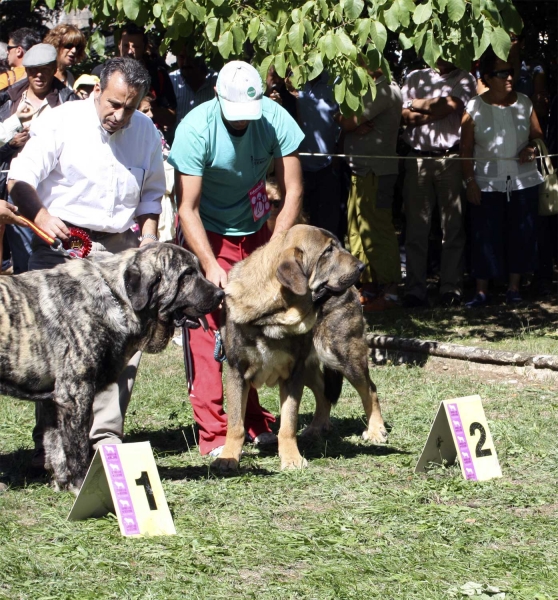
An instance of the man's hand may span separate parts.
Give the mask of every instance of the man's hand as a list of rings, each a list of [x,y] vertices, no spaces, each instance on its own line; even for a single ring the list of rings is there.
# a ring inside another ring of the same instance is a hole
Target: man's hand
[[[472,204],[477,206],[481,204],[481,192],[480,188],[475,180],[473,180],[467,185],[466,190],[466,194],[468,202]]]
[[[16,133],[10,141],[9,144],[12,148],[22,148],[26,143],[29,139],[29,132],[26,130],[21,132]]]
[[[522,164],[529,162],[533,162],[536,157],[536,153],[533,147],[527,145],[519,154],[518,159],[519,157],[519,163]]]
[[[13,225],[28,226],[20,217],[15,214],[17,211],[17,207],[12,205],[5,201],[0,200],[0,225],[4,225],[9,224]]]
[[[30,120],[31,120],[36,111],[34,109],[32,105],[28,102],[21,102],[18,107],[16,111],[16,115],[22,124]]]
[[[373,120],[369,120],[359,125],[354,131],[355,134],[359,136],[363,136],[368,134],[374,130],[374,124]]]
[[[228,281],[228,277],[226,272],[216,261],[215,264],[208,268],[205,273],[205,277],[212,283],[220,288],[224,289]]]
[[[48,235],[53,238],[58,238],[64,241],[69,238],[69,230],[62,220],[57,217],[53,216],[43,207],[37,214],[34,221],[36,226],[43,230]]]

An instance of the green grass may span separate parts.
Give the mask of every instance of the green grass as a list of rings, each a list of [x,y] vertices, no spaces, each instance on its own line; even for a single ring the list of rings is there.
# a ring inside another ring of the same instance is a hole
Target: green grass
[[[0,599],[199,599],[426,599],[464,598],[458,589],[469,581],[498,587],[511,599],[558,598],[558,502],[556,498],[558,455],[555,438],[558,397],[555,384],[544,382],[512,385],[468,372],[450,377],[417,367],[400,366],[372,367],[372,374],[380,393],[384,416],[391,430],[389,444],[384,447],[369,446],[358,437],[364,427],[360,401],[348,385],[334,413],[334,433],[302,451],[309,460],[308,470],[282,473],[275,453],[260,454],[249,445],[238,476],[215,477],[195,447],[192,413],[185,391],[181,349],[172,346],[159,356],[144,356],[127,421],[127,441],[151,441],[178,535],[140,540],[121,537],[115,516],[78,522],[65,521],[74,499],[69,493],[54,493],[44,477],[28,469],[34,410],[31,404],[0,397],[0,477],[12,485],[0,498]],[[437,468],[424,475],[413,472],[440,400],[480,393],[503,471],[503,478],[483,483],[464,482],[458,467]],[[406,333],[407,337],[428,330],[458,341],[458,336],[449,331],[457,311],[446,326],[418,314]],[[314,405],[311,397],[305,396],[301,410],[301,427],[310,420]],[[277,415],[277,390],[265,390],[262,403]],[[508,344],[523,349],[518,337]],[[526,338],[535,339],[537,332],[526,332]]]

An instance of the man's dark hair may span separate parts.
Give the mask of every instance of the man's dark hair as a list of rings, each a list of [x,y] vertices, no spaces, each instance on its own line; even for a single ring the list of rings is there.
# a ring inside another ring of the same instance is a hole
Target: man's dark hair
[[[116,73],[121,74],[124,80],[127,85],[136,89],[141,89],[143,98],[149,90],[151,83],[149,74],[147,70],[140,61],[131,58],[123,57],[116,57],[107,60],[102,69],[100,75],[100,83],[101,93],[105,90],[112,75]]]
[[[134,23],[130,22],[125,24],[120,31],[120,39],[125,32],[129,35],[139,35],[143,36],[143,40],[146,46],[148,43],[148,36],[143,27],[139,27]]]
[[[24,27],[11,32],[9,36],[9,40],[13,41],[13,44],[17,46],[21,46],[26,52],[33,46],[42,42],[42,37],[39,32],[33,29]]]

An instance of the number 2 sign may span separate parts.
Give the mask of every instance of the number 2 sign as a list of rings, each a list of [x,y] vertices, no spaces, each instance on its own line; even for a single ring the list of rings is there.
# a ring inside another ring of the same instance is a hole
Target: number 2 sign
[[[173,521],[167,503],[149,442],[128,444],[104,445],[97,450],[68,520],[79,520],[90,517],[99,517],[111,512],[116,513],[122,534],[126,536],[159,535],[171,535],[176,533]]]
[[[423,471],[428,463],[436,463],[445,462],[451,465],[458,457],[464,479],[479,481],[502,476],[501,470],[488,424],[484,412],[480,396],[476,395],[445,401],[441,403],[426,443],[416,468],[415,472]]]

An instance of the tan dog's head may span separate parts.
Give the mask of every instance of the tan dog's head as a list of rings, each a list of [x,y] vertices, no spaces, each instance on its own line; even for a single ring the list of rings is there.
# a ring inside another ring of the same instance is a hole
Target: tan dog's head
[[[357,282],[365,265],[340,246],[338,239],[326,230],[306,225],[296,225],[286,233],[276,275],[281,285],[297,296],[304,296],[310,291],[313,302],[329,295],[342,293]]]

